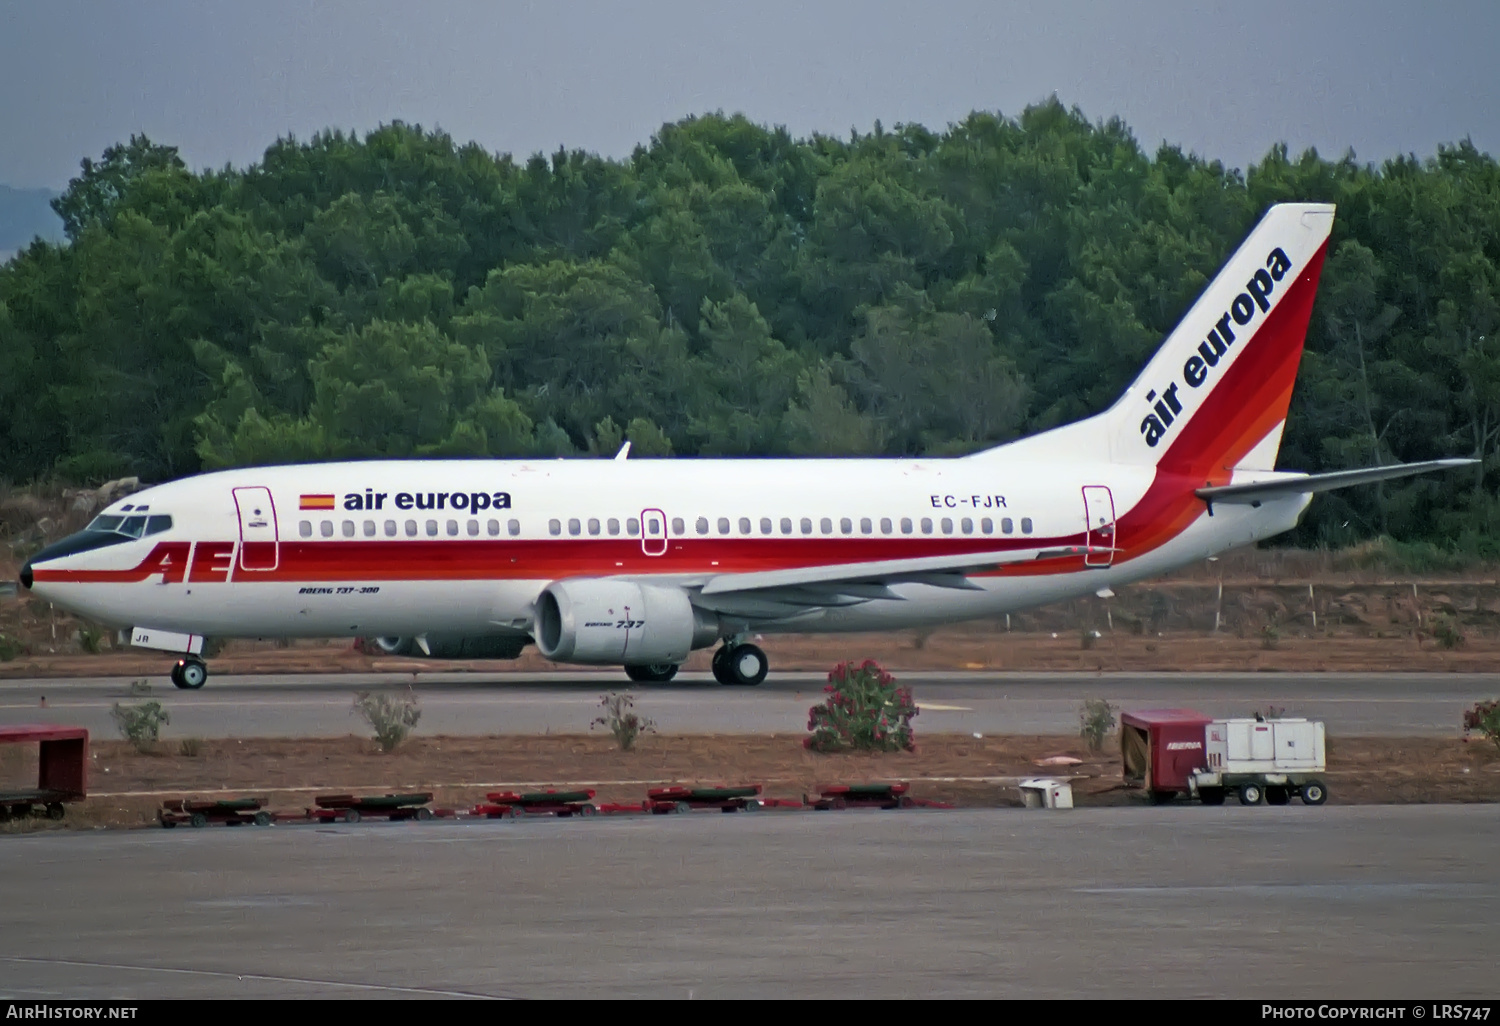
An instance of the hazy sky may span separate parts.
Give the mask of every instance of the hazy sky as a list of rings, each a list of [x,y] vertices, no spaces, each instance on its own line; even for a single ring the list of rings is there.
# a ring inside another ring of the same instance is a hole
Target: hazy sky
[[[930,3],[827,2],[771,3],[280,2],[0,0],[0,183],[61,187],[86,157],[138,131],[177,147],[193,167],[254,162],[278,135],[306,136],[325,127],[365,130],[394,119],[441,127],[460,140],[522,155],[563,145],[624,157],[666,121],[721,108],[802,134],[913,121],[940,129],[977,108],[1012,114],[1052,93],[1096,120],[1119,114],[1149,150],[1165,139],[1239,167],[1258,159],[1276,140],[1373,161],[1469,136],[1484,150],[1500,152],[1500,2],[1282,2],[1187,3],[948,0]]]

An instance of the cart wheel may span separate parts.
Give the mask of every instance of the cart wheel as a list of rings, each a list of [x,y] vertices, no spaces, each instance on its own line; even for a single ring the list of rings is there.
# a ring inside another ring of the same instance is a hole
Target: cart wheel
[[[682,801],[675,803],[674,810],[678,814],[691,812],[691,805],[686,802]]]
[[[433,817],[433,812],[429,809],[424,807],[416,810],[415,818],[420,821],[430,821]]]
[[[265,811],[257,811],[253,817],[254,825],[263,827],[271,825],[273,821],[271,814]]]
[[[1328,795],[1325,785],[1320,780],[1310,780],[1303,785],[1300,791],[1301,800],[1307,805],[1319,806],[1326,802]]]
[[[579,815],[586,817],[590,817],[596,815],[598,811],[594,805],[585,803],[577,809]]]
[[[166,829],[174,829],[178,824],[172,820],[161,820],[160,822],[162,827]]]
[[[515,819],[517,814],[515,808],[506,806],[498,815],[498,818],[509,820]]]
[[[1226,797],[1224,788],[1200,788],[1199,793],[1200,802],[1204,805],[1215,806],[1219,806],[1223,805]]]
[[[189,823],[193,828],[201,828],[206,826],[208,822],[207,818],[202,812],[195,812],[190,815]]]
[[[32,812],[32,806],[28,803],[15,803],[10,808],[10,814],[13,818],[20,819],[28,818]]]
[[[10,808],[4,805],[0,805],[0,823],[3,823],[7,821],[11,818]]]
[[[1266,788],[1266,800],[1269,805],[1282,806],[1289,804],[1291,795],[1291,791],[1288,787],[1282,786],[1271,786]]]
[[[342,819],[346,823],[353,824],[361,822],[361,816],[358,810],[350,808],[344,811]]]
[[[64,819],[66,813],[65,806],[59,802],[54,802],[46,805],[45,810],[47,818],[56,821],[60,821]]]
[[[1260,784],[1247,783],[1240,786],[1238,790],[1238,799],[1241,805],[1251,806],[1263,804],[1265,800],[1265,790]]]
[[[764,807],[759,799],[750,798],[746,799],[742,807],[744,811],[761,811]]]

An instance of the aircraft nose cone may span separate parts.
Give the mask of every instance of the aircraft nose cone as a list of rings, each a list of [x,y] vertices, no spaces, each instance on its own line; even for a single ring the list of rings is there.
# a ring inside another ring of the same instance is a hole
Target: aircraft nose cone
[[[32,588],[34,577],[31,563],[27,562],[23,567],[19,575],[19,582],[25,589],[29,590]]]

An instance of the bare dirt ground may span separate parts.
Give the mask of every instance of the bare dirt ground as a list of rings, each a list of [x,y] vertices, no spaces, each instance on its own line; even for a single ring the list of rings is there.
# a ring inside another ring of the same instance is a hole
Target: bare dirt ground
[[[206,741],[191,758],[166,743],[154,754],[139,754],[122,742],[96,742],[90,784],[94,797],[72,808],[61,825],[38,819],[0,824],[0,831],[151,824],[164,798],[256,796],[278,809],[301,810],[320,792],[433,791],[437,804],[465,809],[496,788],[593,787],[600,802],[639,803],[649,786],[672,783],[707,785],[761,783],[767,796],[799,799],[828,784],[911,781],[913,795],[970,807],[1019,807],[1015,779],[1024,776],[1071,777],[1078,805],[1129,805],[1146,800],[1122,781],[1117,740],[1111,737],[1102,752],[1091,754],[1077,737],[930,735],[919,737],[918,751],[867,755],[819,755],[803,749],[800,734],[696,736],[646,735],[632,752],[621,752],[608,737],[584,735],[412,739],[392,754],[382,754],[366,739]],[[1332,803],[1354,804],[1500,801],[1500,750],[1487,742],[1454,739],[1332,738],[1326,777]],[[0,755],[0,789],[35,777],[35,756],[21,751]],[[1075,767],[1037,767],[1036,759],[1067,754],[1083,760]]]

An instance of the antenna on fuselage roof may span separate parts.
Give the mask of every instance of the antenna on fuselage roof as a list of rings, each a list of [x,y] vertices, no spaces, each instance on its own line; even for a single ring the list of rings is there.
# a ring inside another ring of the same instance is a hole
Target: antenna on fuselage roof
[[[631,442],[626,440],[614,458],[615,461],[623,461],[627,459],[631,446]]]

